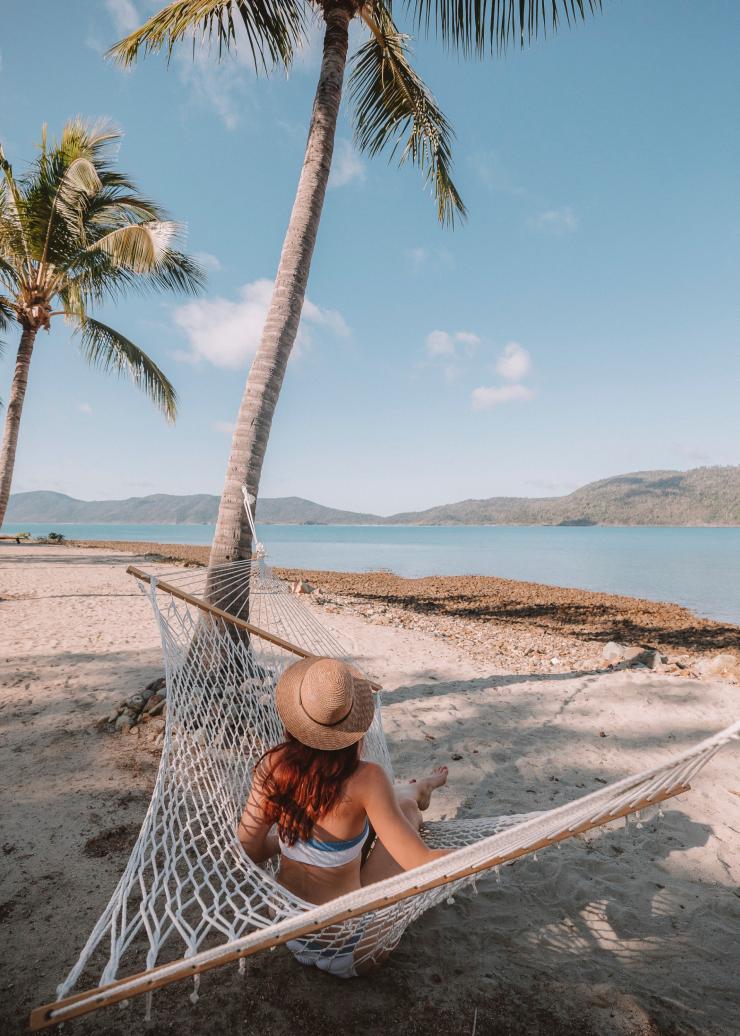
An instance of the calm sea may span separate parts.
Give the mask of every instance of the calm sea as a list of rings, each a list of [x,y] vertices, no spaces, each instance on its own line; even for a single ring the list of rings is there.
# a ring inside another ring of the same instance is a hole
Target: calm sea
[[[388,569],[405,576],[441,574],[482,574],[624,594],[679,603],[705,617],[740,623],[740,528],[436,526],[270,526],[258,527],[272,563],[279,566],[356,571]],[[197,544],[210,544],[214,529],[211,525],[25,524],[4,525],[3,532],[27,531],[36,536],[57,530],[71,539],[129,540]]]

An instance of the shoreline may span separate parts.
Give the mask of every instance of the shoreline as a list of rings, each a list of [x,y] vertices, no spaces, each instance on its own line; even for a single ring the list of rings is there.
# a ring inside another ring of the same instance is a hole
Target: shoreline
[[[327,611],[351,612],[377,625],[396,626],[428,632],[466,650],[479,661],[516,672],[598,671],[616,664],[602,656],[605,644],[613,642],[660,652],[668,672],[701,675],[715,657],[733,653],[736,662],[724,667],[729,677],[740,682],[740,625],[701,618],[681,605],[616,594],[487,576],[463,575],[408,578],[389,572],[352,572],[275,567],[276,575],[290,582],[304,580],[317,590],[309,599]],[[113,550],[179,564],[206,565],[209,554],[209,546],[131,541],[70,541],[70,545],[87,549]]]
[[[740,525],[732,523],[693,523],[681,524],[661,523],[581,522],[577,521],[552,523],[524,522],[395,522],[388,521],[372,522],[266,521],[259,518],[255,524],[270,527],[341,528],[546,528],[567,528],[682,529],[740,529]],[[77,526],[81,525],[96,526],[163,526],[175,528],[215,528],[216,522],[142,522],[121,520],[111,521],[57,521],[48,519],[21,521],[8,519],[6,525],[53,526]]]

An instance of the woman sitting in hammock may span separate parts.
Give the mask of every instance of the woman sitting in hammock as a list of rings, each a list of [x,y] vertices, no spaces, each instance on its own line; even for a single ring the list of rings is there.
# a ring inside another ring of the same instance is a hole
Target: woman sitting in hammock
[[[437,767],[430,776],[395,787],[379,764],[361,761],[361,741],[373,721],[374,703],[370,683],[356,670],[333,658],[310,658],[294,664],[284,672],[276,687],[276,708],[286,730],[286,741],[267,752],[256,766],[252,790],[239,825],[238,838],[251,859],[260,864],[281,851],[279,882],[291,892],[309,903],[320,904],[429,861],[449,851],[428,849],[417,832],[433,791],[447,781],[447,767]],[[300,962],[349,978],[364,970],[360,958],[371,966],[386,954],[371,953],[378,934],[365,933],[362,919],[345,942],[337,947],[337,928],[286,944]]]

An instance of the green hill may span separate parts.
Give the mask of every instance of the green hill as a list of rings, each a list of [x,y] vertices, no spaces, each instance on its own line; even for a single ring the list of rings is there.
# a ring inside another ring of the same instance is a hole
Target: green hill
[[[7,515],[7,522],[20,523],[24,522],[158,524],[213,524],[216,520],[219,502],[219,496],[204,494],[181,496],[162,494],[107,501],[84,501],[59,493],[47,491],[34,491],[11,495]],[[375,523],[384,520],[379,517],[334,509],[297,497],[271,498],[258,500],[257,519],[262,522],[274,524],[312,524]]]
[[[685,472],[667,470],[629,473],[590,483],[563,497],[531,498],[499,497],[466,500],[417,512],[407,512],[385,517],[330,508],[299,497],[265,498],[258,502],[257,519],[269,524],[479,524],[740,526],[740,466],[696,468]],[[162,494],[111,501],[83,501],[55,492],[37,491],[11,495],[7,522],[171,524],[213,524],[217,516],[218,496],[212,495],[177,496]]]
[[[476,500],[467,500],[422,511],[393,516],[389,521],[419,524],[532,524],[678,525],[717,525],[740,526],[740,466],[698,468],[685,472],[671,470],[638,472],[613,477],[588,484],[565,496],[544,498],[516,498],[498,497]]]

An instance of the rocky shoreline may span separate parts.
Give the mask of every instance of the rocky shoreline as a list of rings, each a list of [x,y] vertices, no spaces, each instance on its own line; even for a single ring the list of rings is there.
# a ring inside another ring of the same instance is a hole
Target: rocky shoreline
[[[330,613],[344,612],[359,615],[374,624],[420,630],[444,640],[470,655],[471,659],[513,673],[596,672],[612,668],[641,666],[664,672],[698,677],[711,676],[740,683],[740,626],[703,619],[677,604],[485,576],[442,576],[408,579],[386,572],[343,572],[289,569],[275,569],[279,576],[310,591],[310,602]],[[207,564],[209,547],[129,541],[75,541],[75,546],[122,551],[157,560],[199,565]]]

